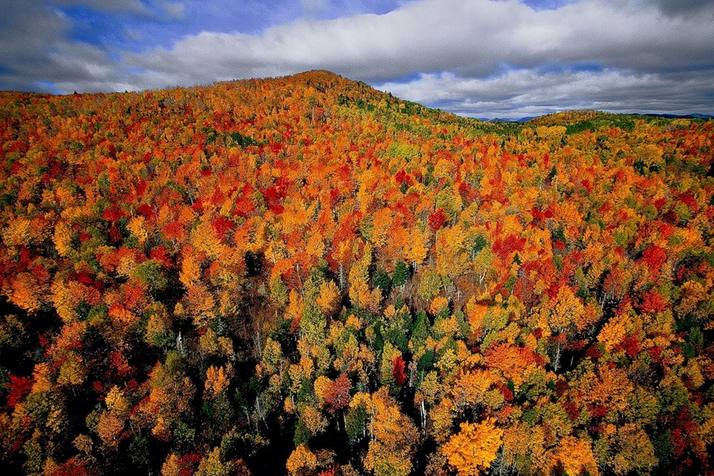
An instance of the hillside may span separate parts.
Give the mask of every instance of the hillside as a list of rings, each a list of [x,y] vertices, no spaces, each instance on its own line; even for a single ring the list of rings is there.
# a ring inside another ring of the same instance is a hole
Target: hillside
[[[712,471],[714,432],[714,298],[713,199],[714,122],[585,112],[560,113],[521,123],[489,123],[456,116],[402,100],[323,70],[293,76],[135,93],[55,96],[0,92],[0,463],[8,474],[124,474],[203,475],[254,474],[391,475],[422,474],[702,474]]]

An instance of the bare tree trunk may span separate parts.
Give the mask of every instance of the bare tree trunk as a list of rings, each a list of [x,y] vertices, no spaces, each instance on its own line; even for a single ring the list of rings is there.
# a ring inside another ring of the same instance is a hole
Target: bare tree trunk
[[[254,427],[253,422],[253,420],[250,415],[247,408],[245,407],[243,407],[244,412],[248,420],[251,427]],[[258,429],[256,428],[255,428],[256,430]]]
[[[267,425],[265,421],[265,418],[261,404],[259,395],[257,395],[256,398],[256,411],[258,416],[263,422],[263,423]]]
[[[559,364],[561,353],[561,345],[562,344],[558,343],[553,365],[554,370],[557,374],[559,368]]]
[[[261,333],[260,329],[256,329],[256,331],[253,337],[254,339],[254,344],[257,351],[257,356],[258,358],[262,358],[262,342]]]

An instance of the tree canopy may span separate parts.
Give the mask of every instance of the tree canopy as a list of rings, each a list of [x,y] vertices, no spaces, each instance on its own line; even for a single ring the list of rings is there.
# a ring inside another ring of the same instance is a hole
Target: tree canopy
[[[0,294],[0,463],[14,474],[321,474],[326,475],[489,474],[703,474],[713,470],[714,417],[713,380],[714,250],[712,246],[714,121],[567,112],[521,124],[489,124],[428,109],[326,72],[311,72],[289,77],[135,93],[55,96],[0,92]]]

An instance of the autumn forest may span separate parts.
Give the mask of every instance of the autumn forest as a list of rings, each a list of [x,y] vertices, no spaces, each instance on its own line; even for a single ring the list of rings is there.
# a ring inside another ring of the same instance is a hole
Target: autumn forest
[[[577,111],[542,116],[524,123],[478,121],[423,107],[323,70],[293,76],[132,93],[50,95],[0,92],[0,465],[4,474],[63,475],[148,474],[165,476],[275,474],[336,476],[431,474],[557,475],[710,474],[714,469],[714,226],[714,121]]]

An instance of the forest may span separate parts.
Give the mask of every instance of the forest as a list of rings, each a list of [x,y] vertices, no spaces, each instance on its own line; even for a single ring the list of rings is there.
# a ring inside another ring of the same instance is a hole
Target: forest
[[[0,464],[4,473],[57,476],[128,474],[223,476],[257,474],[322,475],[560,475],[711,474],[714,449],[714,121],[573,111],[540,117],[524,123],[488,123],[424,107],[325,71],[313,71],[292,76],[131,93],[56,95],[0,92]]]

